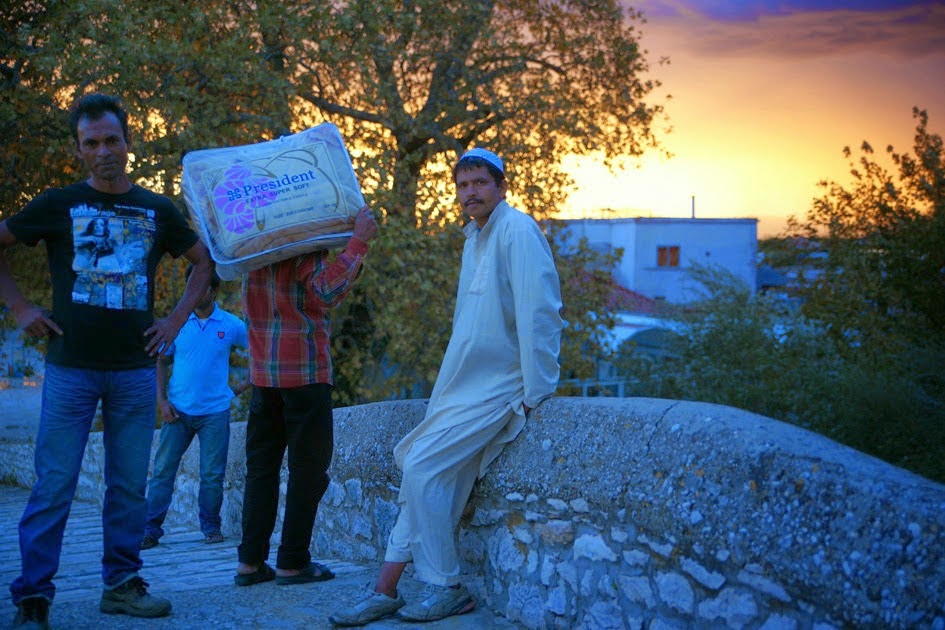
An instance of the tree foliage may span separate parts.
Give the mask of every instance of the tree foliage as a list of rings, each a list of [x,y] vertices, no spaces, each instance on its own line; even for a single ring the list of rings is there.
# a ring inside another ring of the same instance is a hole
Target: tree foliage
[[[821,275],[803,289],[799,305],[756,294],[720,272],[697,267],[694,278],[707,288],[706,299],[679,316],[680,334],[667,357],[651,358],[625,347],[621,366],[636,382],[636,393],[730,405],[803,426],[885,460],[943,482],[945,470],[941,454],[945,446],[945,260],[945,169],[941,136],[929,131],[927,114],[917,109],[914,152],[901,154],[888,147],[888,163],[895,173],[878,162],[869,143],[862,144],[860,160],[851,167],[852,185],[824,182],[825,194],[815,201],[804,219],[793,221],[794,233],[767,248],[773,260],[787,261],[794,243],[814,243],[827,254]]]
[[[945,464],[940,456],[945,444],[945,378],[939,369],[945,359],[945,346],[938,344],[915,345],[901,355],[887,355],[888,362],[877,362],[849,350],[849,343],[830,335],[830,323],[810,319],[795,305],[775,297],[754,294],[734,276],[714,268],[694,268],[693,277],[705,287],[705,299],[676,315],[678,335],[673,335],[666,355],[655,357],[638,352],[630,340],[622,349],[619,360],[621,371],[630,377],[634,394],[714,403],[740,408],[810,429],[847,445],[941,482],[945,480]]]
[[[824,274],[805,291],[805,311],[810,317],[831,323],[831,333],[850,342],[852,346],[881,356],[899,346],[908,346],[930,336],[945,337],[945,156],[940,135],[929,132],[927,113],[916,109],[912,113],[917,122],[913,154],[897,153],[890,145],[886,150],[889,164],[899,172],[893,173],[877,159],[870,144],[863,141],[858,162],[852,163],[852,151],[845,147],[844,154],[851,162],[852,185],[845,186],[835,182],[822,182],[825,194],[816,200],[804,219],[792,221],[795,234],[816,241],[828,255]]]
[[[434,377],[448,336],[460,256],[462,218],[453,202],[449,167],[461,152],[475,145],[487,145],[506,158],[512,203],[541,220],[553,216],[572,186],[560,163],[566,155],[595,153],[609,162],[657,146],[650,128],[663,110],[647,100],[658,83],[647,78],[649,67],[638,42],[641,16],[615,0],[347,0],[342,2],[209,0],[199,3],[132,0],[117,5],[109,0],[31,0],[0,6],[0,108],[6,178],[0,187],[1,213],[9,212],[44,188],[78,178],[63,114],[74,96],[96,89],[121,95],[133,117],[133,177],[153,189],[177,197],[181,156],[194,149],[252,143],[329,121],[342,129],[368,200],[383,221],[358,288],[335,316],[335,359],[340,403],[426,391]],[[607,322],[593,322],[587,314],[603,311],[603,287],[566,281],[563,288],[570,323],[564,355],[576,361],[578,375],[587,368],[579,360]],[[563,279],[576,278],[590,253],[557,258]],[[161,287],[163,304],[173,301],[179,269]]]
[[[720,267],[696,265],[689,272],[702,289],[704,298],[672,315],[677,333],[670,336],[669,354],[655,362],[634,352],[631,340],[623,353],[621,368],[645,386],[636,386],[651,395],[718,403],[740,408],[808,427],[816,424],[822,430],[821,420],[834,414],[828,394],[832,386],[830,377],[839,371],[839,358],[830,344],[823,344],[823,327],[808,320],[785,302],[763,295],[755,295],[741,279]]]

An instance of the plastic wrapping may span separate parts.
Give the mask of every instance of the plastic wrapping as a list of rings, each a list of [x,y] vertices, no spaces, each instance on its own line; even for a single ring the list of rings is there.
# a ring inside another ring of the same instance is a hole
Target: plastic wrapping
[[[194,218],[216,264],[218,275],[226,281],[246,272],[311,251],[343,247],[351,236],[355,217],[364,201],[348,152],[337,127],[329,122],[298,133],[258,144],[193,151],[183,157],[182,191],[185,203]]]

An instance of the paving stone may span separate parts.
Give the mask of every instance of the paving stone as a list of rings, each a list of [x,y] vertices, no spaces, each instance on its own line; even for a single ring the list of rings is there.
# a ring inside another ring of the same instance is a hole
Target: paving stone
[[[283,629],[310,628],[329,628],[328,615],[375,578],[379,565],[326,558],[317,558],[337,574],[333,581],[303,585],[281,586],[271,582],[249,587],[236,587],[233,582],[237,561],[238,538],[230,536],[223,543],[206,545],[200,532],[181,528],[170,528],[157,547],[142,551],[144,566],[141,573],[153,594],[171,599],[173,607],[171,615],[162,619],[141,619],[100,614],[102,537],[101,532],[101,510],[94,504],[77,501],[73,505],[65,533],[60,569],[56,577],[57,594],[50,615],[51,628],[75,630],[93,629],[138,630],[196,629],[231,630],[247,628]],[[7,587],[20,572],[17,525],[28,497],[28,489],[0,484],[0,571],[0,583],[7,607],[5,612],[0,608],[0,625],[12,620],[15,613]],[[455,630],[478,629],[511,630],[519,626],[484,609],[478,609],[466,615],[425,624],[410,624],[394,619],[377,622],[366,627],[370,630]],[[423,586],[406,577],[401,583],[406,598],[417,595]],[[274,566],[276,553],[274,548],[269,561]]]

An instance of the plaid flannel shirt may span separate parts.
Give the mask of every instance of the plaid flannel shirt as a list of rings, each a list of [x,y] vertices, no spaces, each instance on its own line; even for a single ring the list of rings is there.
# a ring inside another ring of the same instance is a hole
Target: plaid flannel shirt
[[[333,383],[332,365],[330,356],[331,330],[328,310],[338,304],[348,293],[361,268],[368,245],[354,237],[329,265],[327,252],[321,251],[303,255],[244,274],[243,295],[244,309],[248,322],[250,361],[250,380],[256,386],[286,388],[297,387],[314,383]]]

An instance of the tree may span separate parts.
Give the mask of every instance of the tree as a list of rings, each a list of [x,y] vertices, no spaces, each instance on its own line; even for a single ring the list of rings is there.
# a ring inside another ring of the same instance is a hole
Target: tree
[[[337,124],[348,141],[356,168],[371,205],[383,214],[383,226],[360,287],[336,316],[336,356],[342,402],[400,394],[419,383],[421,393],[432,381],[448,336],[461,243],[459,212],[446,201],[453,199],[449,165],[469,146],[486,145],[503,155],[508,164],[513,203],[540,219],[552,217],[572,185],[560,164],[565,155],[596,153],[609,163],[657,146],[651,128],[663,109],[647,101],[658,82],[645,78],[649,68],[638,42],[641,13],[623,9],[618,0],[371,0],[337,2],[218,0],[187,4],[165,0],[129,0],[118,10],[109,0],[36,0],[0,9],[3,36],[0,63],[6,80],[0,87],[0,105],[29,112],[23,123],[3,130],[22,150],[15,187],[1,190],[5,208],[14,208],[43,185],[70,180],[63,164],[50,181],[32,182],[31,172],[45,149],[29,141],[30,130],[42,120],[54,137],[72,95],[96,89],[122,94],[136,122],[134,176],[157,190],[176,195],[180,156],[193,149],[255,142],[326,121]],[[604,293],[564,283],[571,323],[565,353],[576,357],[607,322],[593,323],[587,314],[600,312]],[[587,257],[558,258],[563,277],[576,277]]]
[[[840,360],[830,343],[823,343],[823,326],[809,320],[787,303],[774,297],[754,294],[741,279],[721,267],[696,265],[688,272],[703,292],[702,299],[670,312],[676,334],[667,335],[669,346],[664,356],[651,359],[634,352],[632,339],[621,351],[620,370],[637,382],[636,391],[646,395],[717,403],[748,410],[827,433],[825,419],[834,416],[831,379],[840,369]]]
[[[754,294],[735,277],[718,268],[695,267],[691,274],[705,289],[704,299],[675,314],[677,334],[670,336],[669,352],[655,358],[636,351],[631,340],[620,349],[618,366],[631,382],[634,394],[713,403],[740,408],[810,429],[852,447],[940,482],[945,480],[945,464],[940,454],[945,446],[945,390],[940,368],[945,355],[935,344],[912,348],[903,355],[885,354],[885,361],[867,360],[850,350],[848,341],[830,334],[831,322],[812,320],[797,307],[775,297]]]
[[[877,161],[869,144],[862,144],[860,161],[851,166],[852,186],[824,181],[825,194],[814,202],[804,220],[792,220],[793,233],[785,241],[769,244],[773,258],[787,259],[787,243],[815,243],[828,254],[823,274],[803,290],[800,308],[786,308],[783,303],[763,295],[752,296],[731,280],[705,269],[695,269],[695,278],[707,288],[707,299],[680,319],[684,332],[669,358],[660,360],[657,366],[633,353],[623,358],[625,369],[639,380],[643,391],[659,389],[660,395],[731,405],[804,426],[863,451],[942,482],[945,472],[940,454],[945,444],[945,319],[945,167],[940,136],[929,131],[927,114],[917,109],[913,113],[917,123],[914,154],[900,154],[888,147],[889,164],[899,171],[893,174]]]
[[[326,119],[337,123],[361,149],[363,177],[383,191],[397,191],[401,198],[388,211],[431,214],[440,194],[430,194],[421,180],[474,143],[496,146],[509,161],[512,175],[530,183],[519,194],[527,208],[541,214],[563,201],[567,183],[559,161],[569,153],[599,152],[607,160],[638,154],[656,143],[649,127],[662,108],[643,102],[658,82],[642,79],[649,68],[636,40],[640,13],[624,11],[616,0],[538,2],[521,0],[499,3],[489,0],[350,0],[343,3],[208,1],[198,5],[132,0],[118,12],[109,0],[88,0],[82,3],[39,1],[3,10],[9,37],[3,61],[16,82],[38,85],[37,93],[61,105],[74,93],[92,88],[120,91],[143,125],[141,132],[148,150],[143,161],[170,160],[170,173],[180,156],[175,151],[268,137]],[[53,104],[35,110],[45,113]]]
[[[895,175],[875,159],[872,147],[864,141],[858,164],[851,163],[852,186],[846,187],[836,182],[821,182],[826,194],[816,200],[803,220],[791,219],[794,235],[817,240],[828,256],[824,275],[805,292],[805,312],[812,318],[831,323],[831,332],[852,347],[881,356],[894,347],[926,340],[930,335],[941,340],[945,335],[945,157],[940,135],[929,132],[927,112],[915,108],[912,113],[917,122],[913,155],[896,153],[890,145],[886,151],[891,165],[899,170]],[[843,154],[851,160],[852,151],[846,146]]]
[[[859,373],[847,388],[859,395],[848,398],[847,407],[862,415],[863,421],[848,424],[848,443],[860,441],[874,445],[872,450],[898,453],[891,460],[932,462],[931,452],[940,450],[945,441],[945,375],[940,368],[945,360],[945,157],[941,135],[929,131],[927,112],[913,108],[916,125],[913,153],[897,153],[891,145],[886,148],[887,166],[878,161],[870,144],[863,141],[858,162],[852,164],[852,152],[847,146],[843,152],[851,162],[852,185],[844,186],[835,182],[822,182],[826,194],[816,200],[804,219],[791,221],[796,236],[817,240],[828,255],[824,274],[804,292],[804,313],[810,318],[824,323],[837,348]],[[943,475],[940,464],[936,464],[940,481]]]

